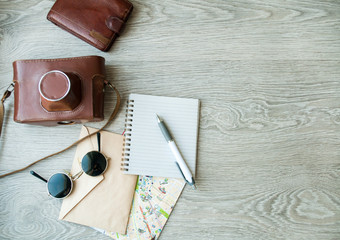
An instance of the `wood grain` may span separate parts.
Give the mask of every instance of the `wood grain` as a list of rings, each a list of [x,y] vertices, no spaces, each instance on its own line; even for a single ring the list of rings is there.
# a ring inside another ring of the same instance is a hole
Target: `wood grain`
[[[333,0],[275,1],[247,0],[235,1],[213,0],[202,1],[194,0],[147,1],[131,0],[135,7],[123,34],[118,38],[110,52],[103,53],[58,28],[46,20],[46,14],[55,1],[48,0],[1,0],[0,5],[0,90],[4,91],[12,79],[12,61],[19,59],[67,57],[89,55],[102,55],[106,60],[108,78],[113,80],[125,100],[129,93],[134,93],[197,98],[201,100],[201,108],[197,170],[198,192],[185,188],[159,239],[340,239],[340,81],[340,2]],[[0,180],[0,239],[110,239],[87,227],[57,220],[61,202],[48,197],[44,184],[31,177],[27,171]],[[0,173],[21,167],[39,158],[69,145],[78,137],[80,126],[64,126],[50,128],[13,123],[13,97],[6,101],[5,127],[0,142]],[[48,176],[57,171],[70,168],[74,150],[67,152],[38,164],[32,168],[44,176]],[[123,132],[124,113],[122,109],[109,130],[119,133]],[[105,95],[105,112],[108,117],[113,105],[114,94]],[[90,123],[91,127],[99,127],[104,123]]]

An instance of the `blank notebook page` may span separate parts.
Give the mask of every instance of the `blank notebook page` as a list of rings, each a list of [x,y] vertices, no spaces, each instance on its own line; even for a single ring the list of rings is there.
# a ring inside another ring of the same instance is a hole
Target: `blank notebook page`
[[[175,162],[175,158],[170,149],[158,125],[156,114],[163,119],[174,139],[182,155],[193,175],[195,177],[196,165],[197,146],[199,113],[199,99],[193,99],[155,96],[135,94],[130,94],[128,104],[127,110],[124,152],[123,162],[125,173],[128,174],[154,176],[166,177],[183,178]]]

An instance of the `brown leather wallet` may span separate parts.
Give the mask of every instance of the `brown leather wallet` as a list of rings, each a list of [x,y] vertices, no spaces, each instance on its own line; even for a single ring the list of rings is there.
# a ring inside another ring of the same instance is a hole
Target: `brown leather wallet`
[[[108,51],[112,45],[114,41],[120,34],[125,23],[132,12],[133,6],[129,1],[125,0],[57,0],[47,15],[47,19],[63,29],[69,32],[97,48],[103,51]]]
[[[53,59],[20,60],[13,62],[13,68],[14,72],[13,76],[14,88],[14,120],[17,122],[44,125],[51,125],[77,123],[81,123],[91,121],[101,121],[104,117],[104,102],[105,58],[98,56],[87,56],[81,57]]]

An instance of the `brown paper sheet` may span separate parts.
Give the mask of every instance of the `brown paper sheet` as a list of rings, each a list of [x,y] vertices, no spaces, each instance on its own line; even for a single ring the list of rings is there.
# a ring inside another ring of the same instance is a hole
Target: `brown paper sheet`
[[[136,183],[137,176],[133,175],[124,175],[120,169],[122,153],[123,139],[122,135],[105,131],[101,131],[101,152],[109,159],[108,167],[103,175],[96,177],[87,176],[84,172],[79,179],[74,181],[73,191],[68,197],[64,199],[61,207],[59,219],[80,224],[103,229],[107,231],[125,234],[128,221]],[[95,135],[89,139],[84,141],[78,145],[72,167],[71,174],[74,175],[79,172],[81,168],[79,163],[84,155],[88,152],[93,150],[97,150],[97,139]],[[86,136],[88,133],[85,126],[81,131],[80,137]],[[88,128],[90,133],[96,129]]]

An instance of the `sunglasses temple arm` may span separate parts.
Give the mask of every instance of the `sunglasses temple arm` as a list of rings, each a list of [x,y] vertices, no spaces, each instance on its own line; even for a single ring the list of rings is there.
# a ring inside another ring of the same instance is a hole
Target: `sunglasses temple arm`
[[[100,152],[101,146],[101,135],[99,131],[97,134],[98,151],[99,152]]]
[[[47,183],[47,180],[42,177],[35,172],[34,171],[30,171],[30,175],[31,174],[34,176]]]
[[[83,173],[82,169],[80,172],[79,172],[70,178],[73,180],[73,181],[79,178]]]

